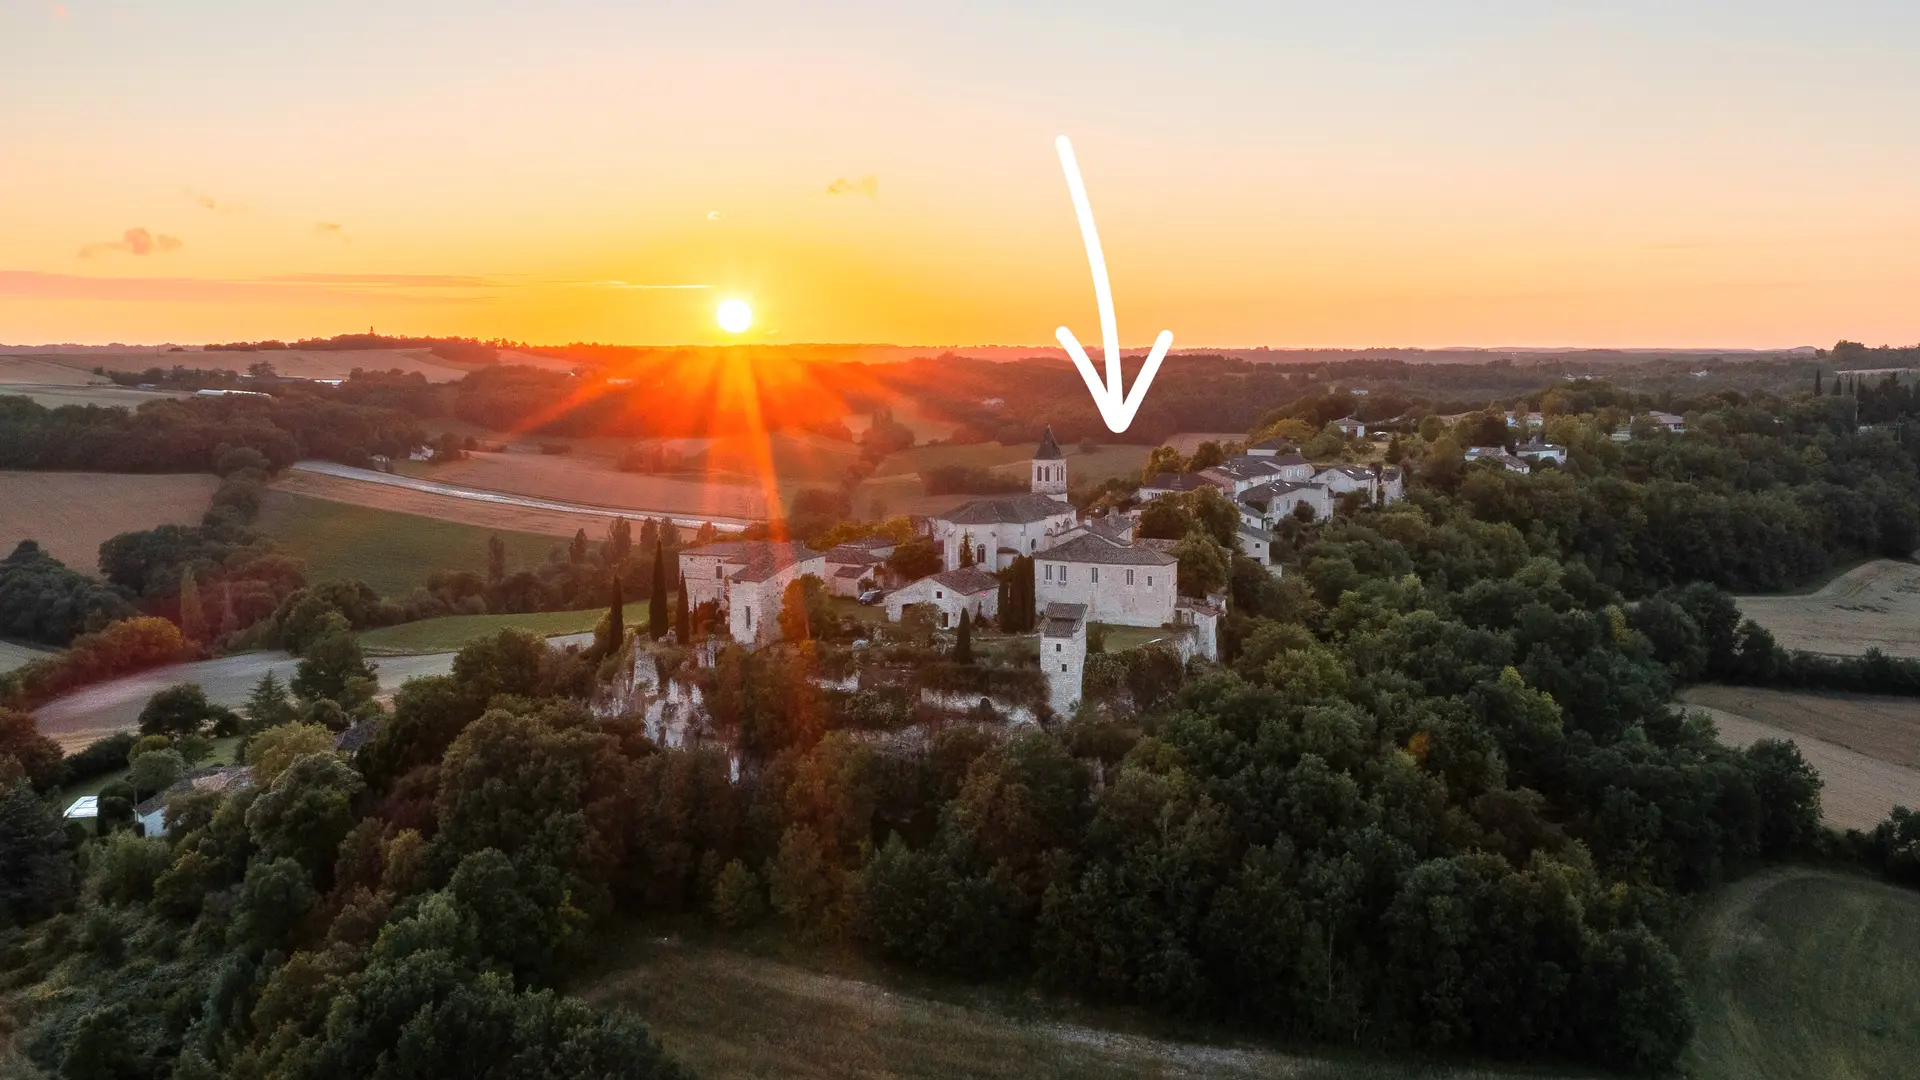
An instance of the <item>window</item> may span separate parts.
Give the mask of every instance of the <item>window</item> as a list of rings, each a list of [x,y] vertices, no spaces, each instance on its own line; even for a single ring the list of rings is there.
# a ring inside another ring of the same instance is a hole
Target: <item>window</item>
[[[1053,568],[1052,564],[1047,564],[1044,569],[1044,580],[1051,581],[1053,577]]]
[[[943,599],[944,597],[943,591],[939,590],[936,590],[936,599]]]
[[[1063,644],[1056,642],[1056,653],[1063,651]]]
[[[1098,575],[1098,567],[1092,567],[1090,570],[1090,583],[1097,584],[1099,580]]]
[[[948,625],[949,614],[943,610],[940,615],[940,627],[945,629]]]
[[[1063,673],[1068,671],[1068,664],[1063,662],[1061,665],[1061,670]]]
[[[1153,585],[1153,579],[1151,575],[1148,575],[1146,579],[1146,583],[1149,588]]]
[[[1037,551],[1037,540],[1030,539],[1030,552]]]
[[[724,576],[724,569],[720,566],[716,566],[716,579],[722,579]]]
[[[1134,578],[1134,572],[1131,568],[1125,571],[1126,584],[1131,586],[1135,583]]]
[[[744,609],[745,617],[745,626],[750,629],[752,626],[752,608],[749,606]]]

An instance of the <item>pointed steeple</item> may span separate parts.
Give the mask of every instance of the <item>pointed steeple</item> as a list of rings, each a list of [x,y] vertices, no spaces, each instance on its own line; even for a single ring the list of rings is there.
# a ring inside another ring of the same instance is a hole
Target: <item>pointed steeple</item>
[[[1068,486],[1067,468],[1063,454],[1049,424],[1030,462],[1031,478],[1031,491],[1036,494],[1043,494],[1063,501],[1067,498]]]

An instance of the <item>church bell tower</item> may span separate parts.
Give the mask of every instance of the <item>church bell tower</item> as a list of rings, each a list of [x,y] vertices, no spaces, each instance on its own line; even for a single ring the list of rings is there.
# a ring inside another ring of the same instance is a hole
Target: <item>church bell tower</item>
[[[1049,424],[1031,459],[1031,491],[1036,494],[1043,494],[1062,501],[1067,500],[1068,488],[1067,465]]]

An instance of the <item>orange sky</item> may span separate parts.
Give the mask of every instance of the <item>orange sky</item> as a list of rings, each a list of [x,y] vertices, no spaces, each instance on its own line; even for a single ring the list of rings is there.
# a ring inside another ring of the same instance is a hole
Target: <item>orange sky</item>
[[[1914,207],[1920,15],[1896,4],[1421,4],[1135,5],[987,6],[916,15],[882,4],[802,12],[764,3],[649,5],[343,2],[300,11],[220,0],[108,4],[0,1],[0,342],[193,342],[357,331],[647,343],[722,341],[712,313],[724,297],[747,298],[758,314],[749,341],[1046,344],[1060,322],[1097,337],[1092,291],[1051,137],[1073,137],[1108,252],[1124,340],[1138,346],[1166,327],[1177,345],[1789,345],[1920,340],[1920,214]]]

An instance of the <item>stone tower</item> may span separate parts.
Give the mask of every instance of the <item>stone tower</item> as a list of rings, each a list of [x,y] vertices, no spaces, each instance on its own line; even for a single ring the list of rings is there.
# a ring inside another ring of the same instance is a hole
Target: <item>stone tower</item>
[[[1061,450],[1049,425],[1035,451],[1031,463],[1031,491],[1036,494],[1044,494],[1063,501],[1067,500],[1068,488],[1067,467]]]

